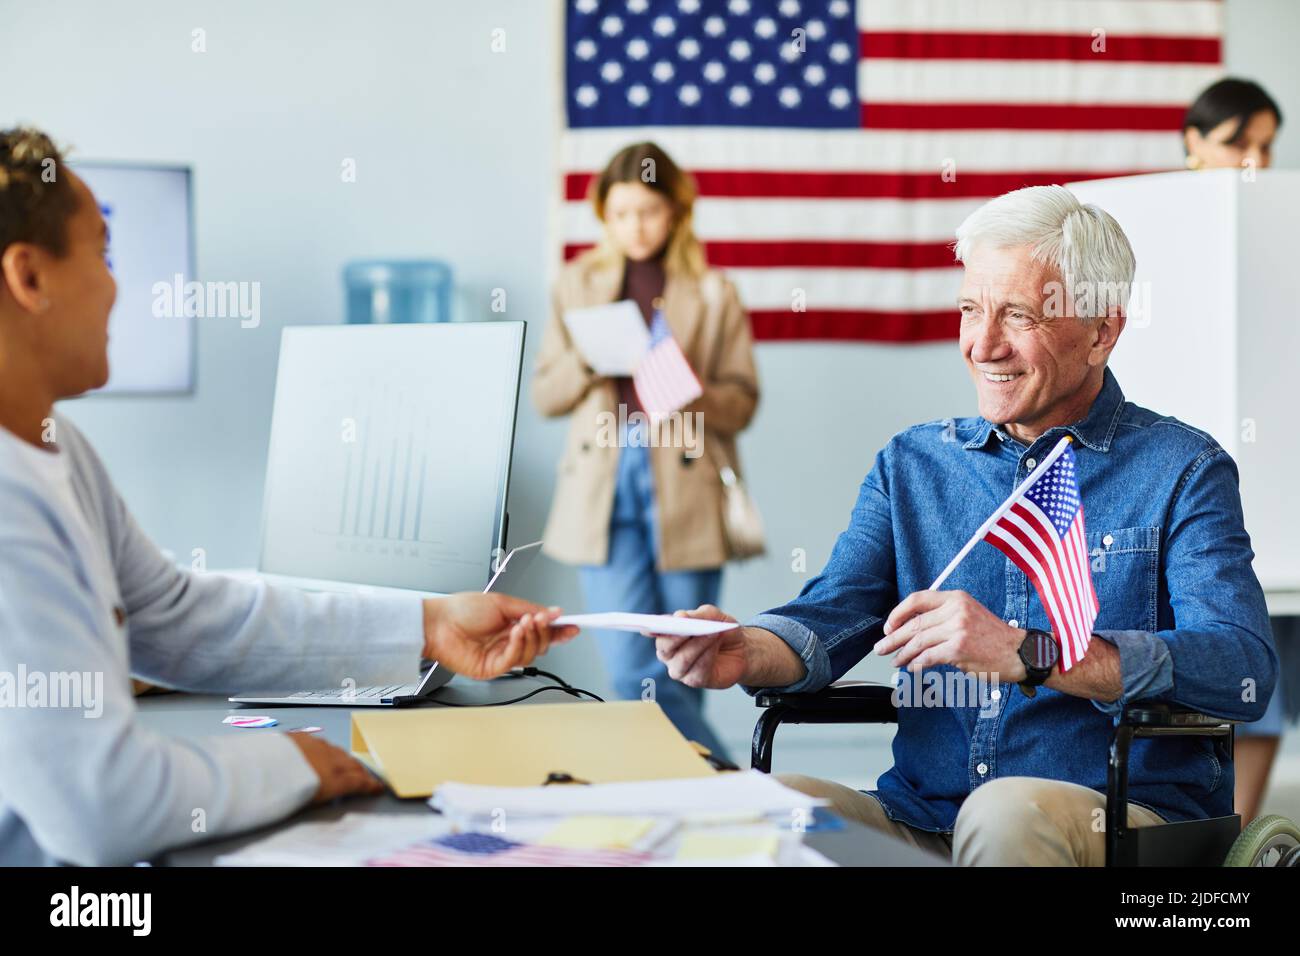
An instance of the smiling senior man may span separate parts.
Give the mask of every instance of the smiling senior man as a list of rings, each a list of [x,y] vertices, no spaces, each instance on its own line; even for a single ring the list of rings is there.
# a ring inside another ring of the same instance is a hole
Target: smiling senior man
[[[782,776],[789,785],[830,800],[838,813],[969,865],[1100,865],[1103,861],[1107,750],[1115,717],[1129,700],[1167,701],[1243,722],[1261,717],[1276,678],[1277,658],[1243,520],[1235,462],[1208,434],[1126,401],[1106,362],[1122,331],[1135,257],[1117,221],[1058,186],[1021,189],[985,203],[957,229],[956,256],[966,266],[960,297],[960,348],[976,388],[980,416],[919,425],[897,434],[878,455],[826,566],[793,600],[713,639],[654,638],[672,677],[695,687],[818,691],[875,650],[922,682],[937,671],[946,691],[963,672],[991,682],[992,692],[973,702],[952,693],[902,695],[892,766],[870,793],[803,776]],[[993,547],[976,547],[949,578],[946,591],[927,588],[975,530],[1066,434],[1073,436],[1099,612],[1088,654],[1065,674],[1028,654],[1052,626],[1025,574]],[[1130,758],[1129,825],[1140,826],[1230,814],[1233,791],[1231,758],[1215,740],[1188,738],[1134,740]],[[735,621],[712,606],[678,614]]]

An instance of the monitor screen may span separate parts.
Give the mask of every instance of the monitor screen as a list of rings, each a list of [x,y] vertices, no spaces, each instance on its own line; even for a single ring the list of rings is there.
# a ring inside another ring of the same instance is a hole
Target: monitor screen
[[[468,323],[289,327],[283,330],[276,386],[264,507],[260,571],[303,578],[403,588],[436,593],[483,589],[492,575],[493,550],[501,547],[523,351],[524,323],[515,321]]]
[[[109,264],[117,284],[117,299],[110,316],[108,351],[111,375],[102,393],[189,392],[194,386],[194,317],[171,307],[176,296],[169,294],[159,309],[159,290],[181,288],[194,278],[191,218],[191,173],[188,168],[87,162],[73,162],[72,167],[94,192],[109,227]]]

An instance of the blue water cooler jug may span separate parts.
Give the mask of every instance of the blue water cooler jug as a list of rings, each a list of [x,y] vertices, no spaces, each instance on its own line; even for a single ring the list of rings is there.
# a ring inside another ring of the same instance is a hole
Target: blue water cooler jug
[[[350,324],[445,322],[451,321],[452,269],[447,263],[435,260],[384,261],[380,260],[362,260],[346,264],[343,271],[346,299],[346,322]]]

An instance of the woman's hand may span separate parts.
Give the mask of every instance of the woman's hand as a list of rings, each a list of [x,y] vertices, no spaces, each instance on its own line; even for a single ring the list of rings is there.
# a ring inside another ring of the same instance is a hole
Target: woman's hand
[[[287,736],[299,749],[318,779],[319,785],[312,799],[313,803],[325,803],[339,797],[350,795],[374,795],[384,792],[384,786],[366,767],[344,750],[322,739],[313,737],[306,733],[290,732]]]
[[[550,623],[563,612],[557,607],[546,608],[505,594],[466,592],[429,600],[424,601],[425,656],[458,673],[474,679],[489,679],[531,662],[551,645],[570,641],[580,630],[575,626],[555,627]]]

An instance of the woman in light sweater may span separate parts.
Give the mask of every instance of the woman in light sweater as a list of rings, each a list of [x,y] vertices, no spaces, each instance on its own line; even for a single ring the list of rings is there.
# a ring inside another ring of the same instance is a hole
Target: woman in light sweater
[[[413,681],[424,656],[467,676],[485,678],[526,663],[554,642],[574,637],[576,629],[550,626],[558,612],[505,596],[466,593],[437,600],[314,593],[177,569],[138,528],[87,440],[53,408],[55,401],[102,386],[108,378],[107,331],[117,287],[106,263],[107,231],[96,200],[46,136],[30,129],[0,130],[0,864],[123,864],[147,858],[167,848],[266,824],[312,802],[381,791],[381,784],[347,752],[311,735],[264,732],[188,740],[161,736],[139,725],[131,692],[131,675],[168,687],[210,692],[297,685]],[[206,827],[195,833],[194,814],[202,809]]]

